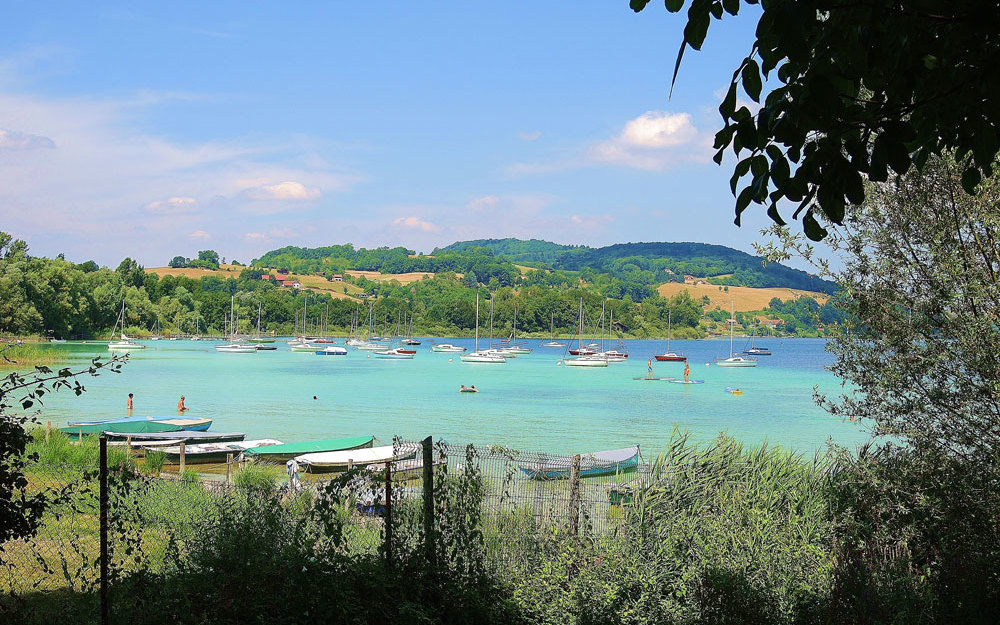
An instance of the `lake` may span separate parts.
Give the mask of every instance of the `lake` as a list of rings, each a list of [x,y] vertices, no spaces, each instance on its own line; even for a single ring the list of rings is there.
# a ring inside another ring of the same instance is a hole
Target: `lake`
[[[412,440],[432,435],[452,443],[501,444],[515,448],[560,453],[580,453],[639,444],[651,454],[664,447],[675,425],[689,431],[695,440],[705,441],[723,432],[748,443],[767,441],[808,453],[823,446],[828,437],[851,448],[869,438],[857,424],[831,417],[813,403],[813,388],[836,394],[840,382],[823,368],[832,360],[822,339],[773,339],[763,342],[775,355],[760,358],[757,368],[723,368],[705,364],[728,355],[728,340],[673,341],[670,348],[688,355],[692,379],[703,379],[705,384],[687,385],[632,379],[647,375],[647,358],[664,351],[663,341],[626,340],[631,356],[626,363],[612,363],[606,368],[560,367],[561,349],[540,348],[536,339],[525,343],[535,351],[499,365],[462,363],[458,354],[431,353],[429,339],[423,339],[413,360],[382,360],[351,348],[346,358],[289,352],[286,343],[277,341],[278,350],[253,354],[218,354],[210,341],[146,341],[147,349],[133,352],[122,374],[80,379],[88,391],[79,397],[63,392],[46,396],[40,419],[60,426],[74,418],[110,418],[124,416],[127,393],[135,393],[135,416],[175,414],[176,401],[183,393],[192,416],[214,418],[213,431],[245,431],[248,438],[277,438],[286,442],[368,434],[390,443],[394,434]],[[64,351],[71,365],[83,365],[96,355],[107,356],[106,344],[69,343],[52,348]],[[683,363],[653,362],[655,377],[682,377]],[[479,394],[457,393],[462,384],[479,387]],[[471,348],[472,339],[437,339]],[[729,394],[725,387],[740,387],[742,395]]]

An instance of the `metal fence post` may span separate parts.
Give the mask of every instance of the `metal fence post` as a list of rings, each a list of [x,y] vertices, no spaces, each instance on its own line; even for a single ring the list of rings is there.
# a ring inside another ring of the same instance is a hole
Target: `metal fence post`
[[[107,437],[102,433],[99,439],[99,512],[100,556],[100,593],[101,625],[108,625],[110,621],[108,598],[109,555],[108,542],[108,478],[107,455]]]
[[[433,459],[432,437],[430,435],[422,441],[422,452],[423,464],[422,468],[423,484],[423,505],[424,543],[425,554],[429,563],[433,564],[435,560],[434,511]]]
[[[580,482],[580,470],[581,456],[578,454],[572,457],[570,477],[570,499],[569,503],[570,523],[570,532],[573,536],[578,534],[580,498],[579,494]]]
[[[226,461],[227,465],[227,484],[231,485],[233,482],[233,454],[228,452]]]
[[[185,469],[185,442],[181,441],[179,444],[179,463],[178,474],[180,475],[184,473]]]
[[[392,506],[392,486],[391,461],[387,461],[385,465],[385,549],[387,566],[391,568],[393,565],[393,529]]]

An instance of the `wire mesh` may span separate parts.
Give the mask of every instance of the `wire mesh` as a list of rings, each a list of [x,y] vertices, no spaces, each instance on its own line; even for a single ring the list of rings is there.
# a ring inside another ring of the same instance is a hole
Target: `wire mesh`
[[[386,554],[401,557],[419,553],[427,539],[424,500],[427,489],[422,442],[394,439],[392,458],[337,473],[298,474],[299,480],[290,480],[285,465],[234,458],[232,462],[186,463],[185,469],[140,460],[109,468],[109,566],[113,579],[137,572],[157,573],[194,565],[211,557],[211,545],[233,544],[246,551],[265,551],[285,538],[291,544],[313,543],[349,556]],[[566,533],[595,538],[610,534],[622,523],[621,503],[628,503],[630,485],[641,481],[645,466],[636,458],[610,465],[596,472],[583,456],[581,476],[573,477],[573,456],[524,451],[498,446],[453,445],[436,441],[431,452],[434,502],[432,525],[441,553],[473,535],[490,563],[530,562],[539,542]],[[98,467],[38,465],[28,465],[29,493],[45,492],[51,503],[34,538],[3,544],[2,590],[11,595],[54,589],[93,590],[99,581],[99,542]],[[551,472],[547,479],[537,479],[539,467]],[[387,494],[387,461],[392,484]]]

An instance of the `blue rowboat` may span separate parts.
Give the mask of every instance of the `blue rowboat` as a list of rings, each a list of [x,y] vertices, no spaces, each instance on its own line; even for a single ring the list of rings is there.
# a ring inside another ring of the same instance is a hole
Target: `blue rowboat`
[[[635,470],[638,466],[639,456],[639,445],[622,449],[581,454],[580,467],[580,477],[592,477],[617,474]],[[568,456],[557,456],[549,458],[543,458],[536,462],[518,465],[520,469],[528,478],[542,480],[568,479],[571,473],[572,457]]]

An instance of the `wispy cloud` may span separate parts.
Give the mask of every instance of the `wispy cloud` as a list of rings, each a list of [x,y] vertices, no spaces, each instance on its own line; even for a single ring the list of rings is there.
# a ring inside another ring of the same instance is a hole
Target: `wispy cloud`
[[[534,141],[538,139],[542,136],[542,131],[526,131],[518,132],[517,135],[518,138],[525,141]]]
[[[50,138],[38,135],[24,133],[10,130],[0,129],[0,150],[25,150],[48,149],[55,149],[56,145]]]
[[[199,229],[192,232],[188,235],[188,238],[193,240],[204,241],[210,240],[212,237],[208,232]]]
[[[272,184],[266,184],[252,187],[245,190],[244,195],[250,199],[257,200],[309,200],[321,198],[322,192],[317,188],[310,188],[297,181],[285,181]]]
[[[152,214],[173,214],[192,213],[198,211],[198,203],[194,198],[186,197],[172,197],[166,200],[155,201],[146,205],[146,211]]]

